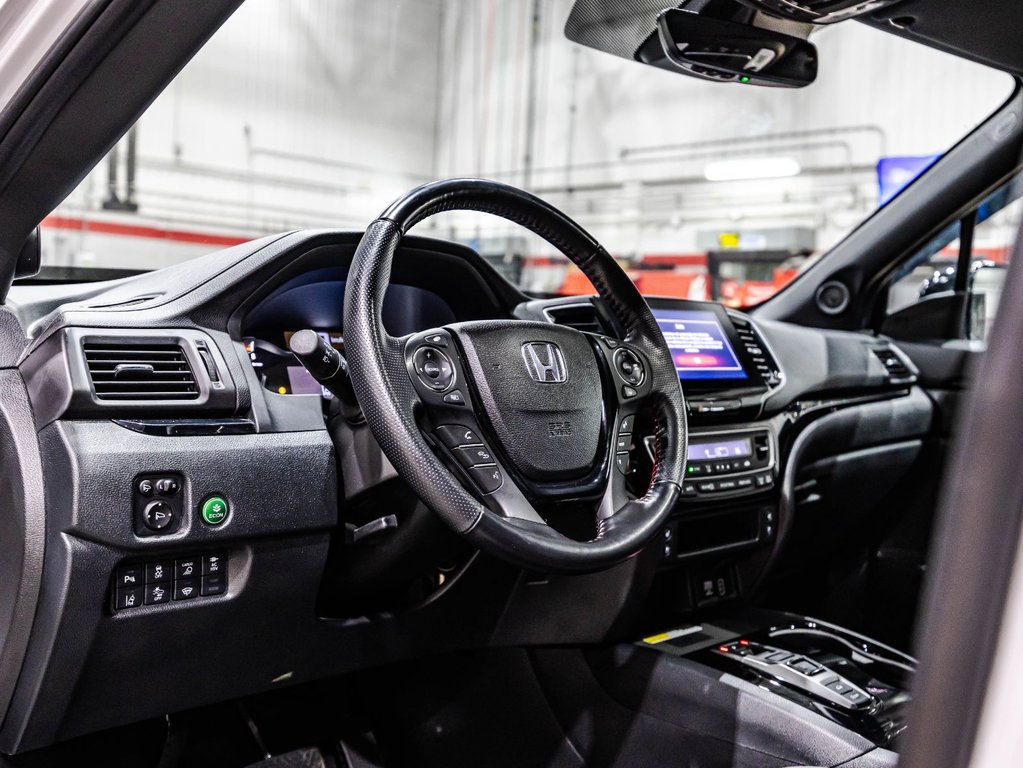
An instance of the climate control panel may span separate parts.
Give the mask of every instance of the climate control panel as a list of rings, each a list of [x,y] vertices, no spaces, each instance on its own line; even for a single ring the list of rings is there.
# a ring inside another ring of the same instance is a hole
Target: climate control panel
[[[769,429],[747,429],[741,430],[690,433],[689,440],[686,471],[683,483],[683,499],[715,497],[732,497],[759,493],[773,488],[776,481],[776,451],[774,435]]]

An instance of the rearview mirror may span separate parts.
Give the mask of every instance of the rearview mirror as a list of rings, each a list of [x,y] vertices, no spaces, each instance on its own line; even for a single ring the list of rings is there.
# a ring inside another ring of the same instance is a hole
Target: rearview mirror
[[[714,81],[793,88],[805,86],[815,81],[817,74],[817,48],[811,43],[798,37],[740,22],[721,19],[673,8],[662,11],[657,18],[657,35],[651,37],[638,53],[640,61],[668,69],[681,70],[690,75]]]

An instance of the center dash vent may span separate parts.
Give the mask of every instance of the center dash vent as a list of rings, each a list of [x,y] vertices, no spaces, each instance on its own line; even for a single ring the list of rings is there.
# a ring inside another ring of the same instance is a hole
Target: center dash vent
[[[729,313],[730,318],[742,344],[753,363],[757,373],[765,385],[770,388],[778,386],[782,381],[780,368],[767,349],[756,329],[750,321],[742,316]]]
[[[85,360],[96,398],[100,400],[135,401],[193,400],[200,396],[195,375],[179,342],[112,341],[86,341],[83,345]]]
[[[890,381],[895,384],[908,383],[915,380],[915,375],[907,366],[900,357],[892,348],[872,348],[873,354],[878,358],[888,371]]]
[[[584,303],[549,307],[545,311],[551,322],[585,332],[602,334],[607,333],[597,314],[595,307],[590,302]]]

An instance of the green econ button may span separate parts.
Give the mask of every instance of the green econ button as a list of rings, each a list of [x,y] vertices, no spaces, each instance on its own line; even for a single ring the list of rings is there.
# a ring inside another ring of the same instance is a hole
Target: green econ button
[[[216,526],[220,524],[226,519],[229,510],[227,501],[222,496],[216,495],[212,495],[203,502],[201,510],[201,514],[204,522],[209,525]]]

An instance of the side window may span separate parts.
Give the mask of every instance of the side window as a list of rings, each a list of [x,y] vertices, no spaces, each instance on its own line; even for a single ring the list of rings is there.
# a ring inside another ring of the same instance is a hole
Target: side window
[[[941,316],[940,310],[929,316],[931,309],[921,305],[934,297],[964,295],[965,302],[944,305],[950,310],[957,305],[961,314],[945,327],[944,337],[985,342],[997,311],[1008,266],[1023,214],[1023,180],[1018,177],[999,188],[962,219],[948,226],[903,264],[895,275],[888,289],[886,326],[906,328],[917,324],[904,322],[912,319],[933,320]],[[933,328],[942,326],[926,322]]]
[[[1023,182],[1018,178],[990,198],[978,209],[971,258],[969,283],[970,307],[966,338],[986,340],[999,305],[1007,270],[1023,216]]]
[[[941,232],[902,265],[889,288],[887,314],[891,315],[916,303],[927,296],[954,292],[954,278],[960,253],[961,222],[957,221]]]

